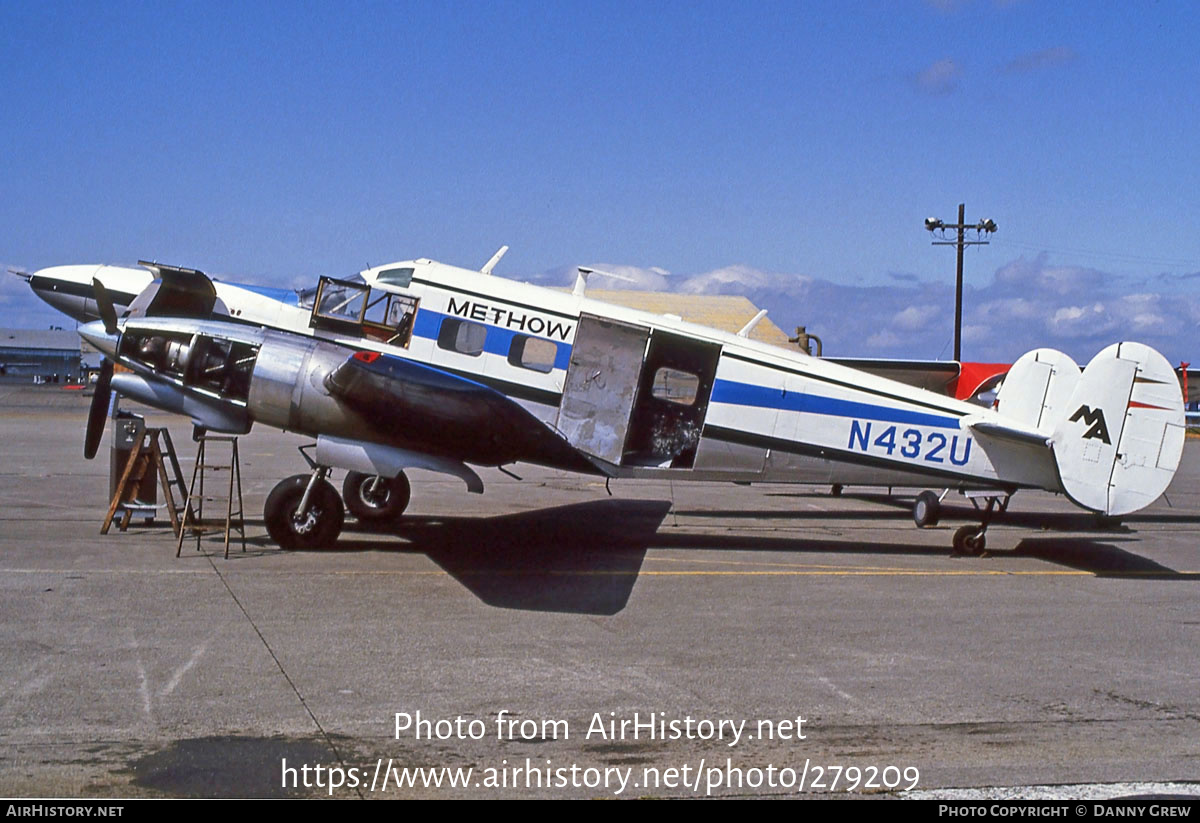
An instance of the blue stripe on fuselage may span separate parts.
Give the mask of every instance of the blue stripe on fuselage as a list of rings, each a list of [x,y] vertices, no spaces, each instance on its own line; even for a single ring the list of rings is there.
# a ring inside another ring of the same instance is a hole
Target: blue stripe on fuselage
[[[484,343],[484,351],[508,358],[513,340],[517,336],[528,337],[552,343],[556,346],[555,369],[566,369],[570,362],[571,346],[567,343],[483,323],[487,330]],[[443,322],[447,318],[468,322],[477,322],[470,319],[426,309],[418,309],[414,330],[414,336],[436,341]]]
[[[775,409],[833,416],[942,427],[956,429],[960,428],[959,418],[938,415],[863,402],[844,400],[800,392],[786,392],[780,389],[719,379],[715,382],[711,397],[711,402]]]

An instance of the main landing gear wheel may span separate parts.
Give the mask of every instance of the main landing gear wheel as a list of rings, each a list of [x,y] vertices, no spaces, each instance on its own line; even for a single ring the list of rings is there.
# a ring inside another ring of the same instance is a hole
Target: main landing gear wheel
[[[313,477],[301,474],[290,477],[280,482],[270,493],[264,507],[264,517],[269,535],[283,549],[330,548],[335,544],[344,523],[345,510],[335,488],[321,477],[315,481],[304,512],[299,511],[306,492]]]
[[[935,492],[928,490],[922,492],[916,497],[913,507],[913,518],[915,523],[918,527],[937,526],[940,516],[940,500]]]
[[[956,530],[952,544],[956,554],[968,556],[981,556],[986,548],[986,539],[983,527],[971,525],[965,525]]]
[[[394,478],[389,478],[356,472],[348,472],[343,484],[343,497],[346,506],[354,517],[363,524],[373,524],[391,522],[400,518],[410,501],[411,489],[409,482],[403,473],[399,474]]]

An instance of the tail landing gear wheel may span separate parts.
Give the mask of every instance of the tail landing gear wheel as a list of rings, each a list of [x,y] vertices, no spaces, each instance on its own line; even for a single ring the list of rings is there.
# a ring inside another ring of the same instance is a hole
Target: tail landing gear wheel
[[[965,525],[956,530],[953,539],[953,547],[956,554],[968,556],[981,556],[986,548],[986,537],[981,527],[970,525]]]
[[[300,515],[299,509],[310,480],[311,475],[295,475],[280,482],[269,495],[264,506],[264,517],[269,535],[283,549],[330,548],[335,544],[344,522],[344,507],[335,489],[323,479],[316,483],[309,498],[307,511]]]
[[[380,477],[356,472],[348,472],[343,485],[343,496],[346,506],[356,519],[365,524],[376,524],[397,520],[406,509],[411,497],[410,484],[402,473],[393,478]]]
[[[938,524],[940,516],[940,502],[936,493],[927,490],[922,492],[916,497],[913,508],[913,517],[915,524],[919,527],[934,526]]]

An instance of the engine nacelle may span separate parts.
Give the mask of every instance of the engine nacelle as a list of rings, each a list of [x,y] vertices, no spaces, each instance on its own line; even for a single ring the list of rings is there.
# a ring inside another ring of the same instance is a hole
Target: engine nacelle
[[[112,390],[122,395],[162,410],[187,415],[197,425],[209,430],[233,434],[244,434],[250,432],[252,421],[244,406],[232,402],[202,397],[173,384],[132,373],[114,374],[111,383]]]
[[[210,430],[240,434],[248,432],[254,422],[314,436],[320,433],[360,437],[378,428],[328,393],[324,379],[355,351],[331,342],[245,326],[209,321],[195,321],[185,324],[155,317],[128,323],[117,346],[118,361],[134,370],[134,374],[115,374],[112,389],[158,408],[190,416],[196,424]]]
[[[268,331],[264,333],[262,343],[249,383],[248,408],[253,419],[275,427],[312,435],[320,433],[353,437],[377,429],[374,425],[331,395],[325,384],[326,377],[346,360],[354,350],[334,343]]]

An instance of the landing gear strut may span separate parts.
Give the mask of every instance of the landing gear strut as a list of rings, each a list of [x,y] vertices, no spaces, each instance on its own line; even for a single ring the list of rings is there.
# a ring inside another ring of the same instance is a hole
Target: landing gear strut
[[[325,479],[329,471],[329,467],[315,466],[311,475],[295,475],[280,482],[269,495],[264,506],[264,517],[269,535],[282,549],[330,548],[335,544],[344,523],[345,511],[342,502],[333,486]]]
[[[980,498],[986,500],[986,507],[982,511],[980,526],[965,525],[955,531],[952,542],[954,555],[979,556],[983,554],[986,548],[986,531],[994,512],[1005,512],[1012,492],[1001,495],[993,491],[986,492],[964,492],[978,511]]]

